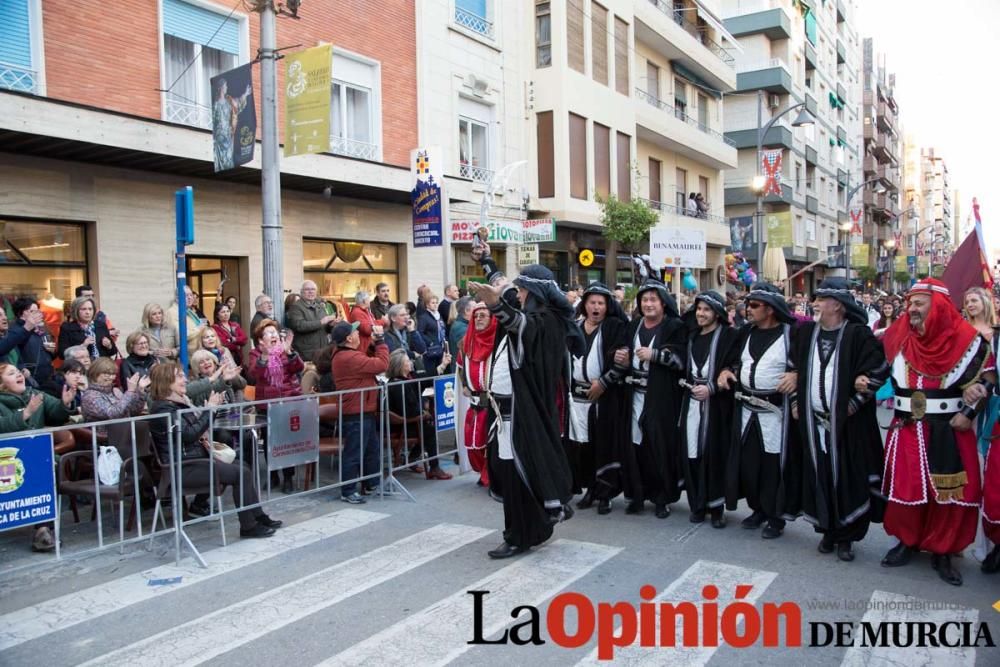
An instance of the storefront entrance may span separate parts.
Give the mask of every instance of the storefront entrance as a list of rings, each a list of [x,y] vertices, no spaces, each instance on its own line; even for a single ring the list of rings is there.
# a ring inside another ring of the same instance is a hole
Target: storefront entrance
[[[88,283],[86,227],[81,223],[53,222],[0,217],[0,296],[9,302],[20,296],[32,296],[37,300],[54,304],[53,308],[67,307],[74,297],[75,287]]]
[[[244,291],[247,258],[187,255],[186,259],[187,277],[188,284],[197,296],[197,308],[210,322],[214,322],[214,310],[217,303],[231,296],[237,298],[237,309],[242,322],[248,322],[254,311],[253,301],[252,297],[248,299]]]

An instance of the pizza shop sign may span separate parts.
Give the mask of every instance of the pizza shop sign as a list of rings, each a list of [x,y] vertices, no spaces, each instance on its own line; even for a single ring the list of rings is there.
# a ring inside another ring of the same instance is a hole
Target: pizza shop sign
[[[555,221],[551,219],[523,220],[510,220],[492,219],[487,221],[485,225],[489,231],[488,243],[502,245],[519,245],[523,243],[535,243],[553,241],[555,237],[554,229]],[[450,238],[452,244],[471,244],[476,231],[482,225],[478,219],[450,220]]]

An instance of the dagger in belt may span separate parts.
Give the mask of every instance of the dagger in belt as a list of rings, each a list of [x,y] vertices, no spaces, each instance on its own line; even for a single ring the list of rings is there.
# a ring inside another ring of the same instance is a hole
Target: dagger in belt
[[[738,391],[735,394],[735,398],[751,406],[766,410],[779,416],[783,416],[784,412],[782,408],[775,405],[756,396]]]

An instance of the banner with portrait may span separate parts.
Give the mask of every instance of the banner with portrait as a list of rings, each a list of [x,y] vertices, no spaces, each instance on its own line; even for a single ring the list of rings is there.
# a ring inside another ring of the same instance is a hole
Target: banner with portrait
[[[211,78],[212,104],[211,108],[213,139],[214,171],[218,173],[229,170],[252,161],[254,157],[257,124],[253,93],[251,64],[247,64]]]

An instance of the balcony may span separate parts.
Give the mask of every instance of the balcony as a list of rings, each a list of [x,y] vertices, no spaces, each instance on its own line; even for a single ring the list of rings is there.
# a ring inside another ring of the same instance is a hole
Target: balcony
[[[863,169],[866,181],[877,175],[879,166],[878,167],[878,162],[872,155],[865,155],[863,162]]]
[[[38,94],[38,90],[37,71],[8,63],[0,62],[0,89],[6,89],[21,92],[25,92],[33,94]]]
[[[776,58],[771,59],[741,63],[737,67],[737,80],[736,91],[741,92],[762,89],[769,92],[783,94],[792,94],[792,78],[788,66],[782,59]]]
[[[464,178],[467,178],[479,183],[490,184],[494,175],[494,171],[489,169],[465,162],[459,164],[459,175]]]
[[[169,122],[206,129],[212,129],[212,122],[211,109],[207,106],[179,99],[173,98],[168,94],[166,101],[164,119]]]
[[[819,63],[815,47],[807,40],[805,42],[804,57],[805,55],[806,70],[817,68]]]
[[[786,125],[779,123],[769,129],[764,138],[762,145],[766,147],[782,147],[790,149],[794,148],[793,133]],[[726,136],[729,143],[739,149],[750,148],[756,148],[757,142],[757,129],[726,132]]]
[[[808,112],[814,116],[818,114],[817,102],[810,94],[806,93],[804,97],[805,104],[805,108]]]
[[[849,175],[847,171],[842,169],[838,168],[837,173],[837,180],[839,185],[846,188],[849,183]]]
[[[713,214],[690,215],[685,208],[670,203],[640,198],[652,209],[660,212],[660,224],[680,227],[699,228],[705,232],[706,240],[708,244],[719,246],[728,246],[731,240],[728,220],[724,216]]]
[[[845,88],[839,81],[836,85],[836,93],[839,100],[846,105],[848,101],[847,93]]]
[[[842,0],[836,0],[836,19],[838,24],[846,21],[846,10]]]
[[[379,149],[378,145],[341,137],[330,136],[330,152],[335,154],[368,160],[377,161]]]
[[[456,6],[454,20],[456,24],[462,27],[493,40],[493,23],[482,17]]]
[[[725,19],[724,24],[726,29],[735,37],[740,37],[760,34],[764,34],[772,41],[777,40],[788,39],[792,36],[791,19],[781,7],[767,10],[750,13]]]
[[[895,130],[893,119],[895,112],[884,102],[878,102],[878,124],[880,128],[885,131],[891,132]]]
[[[672,20],[699,43],[723,62],[730,66],[734,65],[734,58],[728,51],[711,39],[701,26],[688,20],[683,12],[675,11],[672,6],[661,0],[649,0],[649,4],[653,5]]]
[[[816,214],[819,210],[817,197],[806,195],[806,209],[808,213]]]
[[[836,43],[837,63],[840,64],[846,62],[846,50],[841,40],[838,39]]]
[[[727,178],[725,186],[725,206],[731,206],[751,204],[756,203],[756,192],[752,189],[752,181],[731,181]],[[793,184],[787,180],[783,180],[781,184],[782,194],[778,195],[770,194],[763,199],[763,203],[794,205],[794,191]]]
[[[880,165],[876,173],[888,190],[893,191],[898,191],[898,173],[896,169],[888,165]]]
[[[836,130],[836,134],[838,142],[843,146],[847,146],[847,135],[846,131],[843,127],[838,125]]]
[[[678,152],[701,162],[705,162],[719,169],[733,169],[737,163],[736,145],[733,140],[676,107],[639,88],[635,88],[636,110],[637,138],[647,140],[668,150]]]
[[[805,148],[805,159],[807,163],[814,165],[818,164],[818,153],[815,147],[807,145]]]

